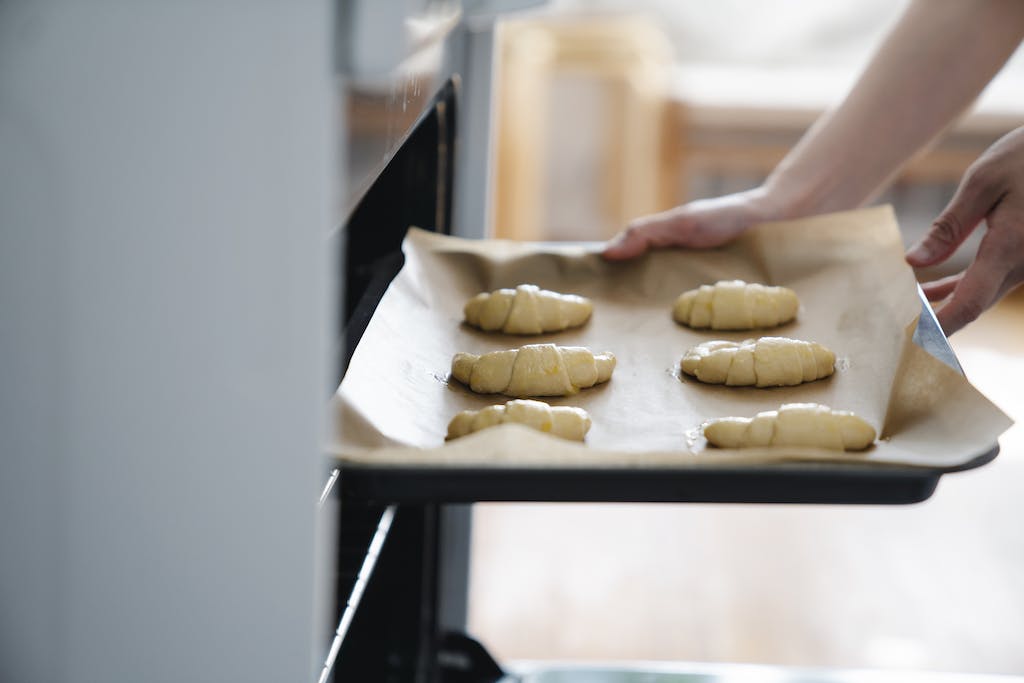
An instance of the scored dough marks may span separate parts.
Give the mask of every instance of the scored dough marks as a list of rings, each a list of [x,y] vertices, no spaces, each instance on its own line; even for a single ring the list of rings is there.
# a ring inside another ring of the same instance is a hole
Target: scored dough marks
[[[540,334],[544,328],[542,315],[538,305],[537,297],[531,291],[528,295],[525,290],[517,288],[515,296],[513,297],[505,325],[506,329],[525,334]]]
[[[756,340],[750,339],[739,342],[716,340],[704,342],[688,350],[680,362],[681,371],[705,383],[760,387],[791,386],[824,378],[833,375],[836,357],[832,351],[818,343],[781,337],[763,337]]]
[[[492,405],[476,411],[470,410],[460,412],[449,422],[447,439],[457,438],[476,431],[507,423],[521,424],[541,432],[572,440],[583,441],[591,426],[591,419],[585,410],[577,407],[563,406],[553,407],[541,401],[516,399],[501,405]]]
[[[522,284],[513,289],[506,288],[478,294],[466,303],[463,310],[466,323],[491,332],[498,331],[508,334],[534,335],[549,332],[555,332],[582,325],[589,319],[593,309],[592,302],[584,297],[545,290],[530,284]]]
[[[506,391],[511,396],[550,396],[571,395],[577,393],[578,389],[570,379],[568,369],[558,348],[553,345],[538,345],[536,352],[518,353],[515,357]],[[596,367],[593,373],[587,373],[596,377]],[[593,358],[590,356],[590,364],[593,365]],[[580,384],[586,384],[585,380]]]
[[[768,286],[756,283],[747,283],[741,280],[718,281],[713,285],[702,285],[696,289],[685,292],[678,297],[673,308],[673,318],[680,323],[696,329],[740,330],[775,327],[789,322],[795,318],[799,307],[799,301],[792,289],[776,286]]]
[[[582,388],[587,388],[609,380],[616,364],[615,356],[608,352],[596,354],[584,347],[559,347],[553,344],[533,344],[514,349],[492,352],[481,356],[467,353],[457,353],[452,360],[452,376],[478,393],[501,393],[516,397],[539,396],[563,396],[575,394]]]
[[[703,427],[704,435],[712,445],[723,448],[778,447],[807,447],[834,450],[863,450],[872,444],[876,437],[875,429],[863,419],[849,411],[832,410],[827,406],[811,403],[797,404],[784,404],[778,410],[759,413],[752,418],[730,417],[709,420]]]
[[[513,304],[514,298],[506,296],[498,297],[492,297],[484,292],[476,296],[466,307],[467,311],[472,310],[479,311],[479,327],[485,330],[498,330],[502,328],[509,317]],[[469,318],[468,312],[465,317]]]
[[[739,281],[723,282],[712,289],[712,300],[709,307],[710,311],[710,317],[709,326],[714,329],[733,329],[750,327],[754,325],[754,306],[755,296],[748,295],[745,283]]]

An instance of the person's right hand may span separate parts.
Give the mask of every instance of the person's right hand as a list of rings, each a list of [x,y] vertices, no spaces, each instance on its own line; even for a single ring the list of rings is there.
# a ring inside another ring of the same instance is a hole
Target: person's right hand
[[[914,267],[932,266],[948,260],[971,233],[984,223],[986,227],[974,260],[963,272],[921,285],[929,300],[935,302],[948,298],[935,314],[946,335],[951,335],[971,322],[1010,291],[1024,284],[1024,125],[1002,137],[982,154],[969,168],[951,202],[933,224],[931,229],[906,255],[907,261]]]
[[[622,232],[606,244],[603,253],[604,258],[615,261],[635,258],[653,248],[669,247],[708,248],[719,246],[733,240],[756,223],[781,218],[779,210],[774,208],[765,189],[760,187],[751,190],[721,197],[694,201],[664,212],[636,219]]]

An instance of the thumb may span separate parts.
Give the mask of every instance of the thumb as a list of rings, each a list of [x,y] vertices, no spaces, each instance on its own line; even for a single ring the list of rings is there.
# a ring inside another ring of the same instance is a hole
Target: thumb
[[[635,221],[624,231],[610,241],[603,251],[604,258],[614,261],[631,259],[641,255],[652,248],[670,246],[680,242],[688,224],[685,219],[670,212],[666,212]]]
[[[636,227],[629,227],[606,244],[602,254],[607,260],[626,260],[634,258],[647,251],[647,243],[642,233]]]
[[[978,181],[976,173],[967,172],[952,200],[933,223],[927,234],[909,249],[906,254],[906,259],[909,264],[916,267],[930,266],[948,259],[985,217],[997,202],[998,198],[992,188]]]

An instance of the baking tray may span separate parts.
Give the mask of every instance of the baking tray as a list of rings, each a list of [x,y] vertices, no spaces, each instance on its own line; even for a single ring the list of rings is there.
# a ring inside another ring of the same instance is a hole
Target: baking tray
[[[564,502],[665,502],[817,504],[913,504],[930,498],[943,474],[981,466],[995,458],[1000,449],[996,443],[959,466],[950,468],[914,467],[876,464],[787,462],[769,465],[730,465],[695,468],[541,468],[377,466],[363,463],[343,464],[339,481],[342,497],[373,503]],[[922,310],[913,341],[948,366],[963,372],[927,301],[919,288]],[[353,318],[367,320],[384,292],[367,296],[358,306],[367,310]]]

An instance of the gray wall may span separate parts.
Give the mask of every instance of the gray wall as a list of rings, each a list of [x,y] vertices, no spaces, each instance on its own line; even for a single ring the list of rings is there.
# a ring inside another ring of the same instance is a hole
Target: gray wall
[[[318,446],[328,370],[325,359],[327,258],[322,244],[331,220],[332,151],[329,58],[332,19],[327,2],[0,0],[0,681],[296,681],[313,680],[323,645],[318,612],[315,505],[325,471]]]

